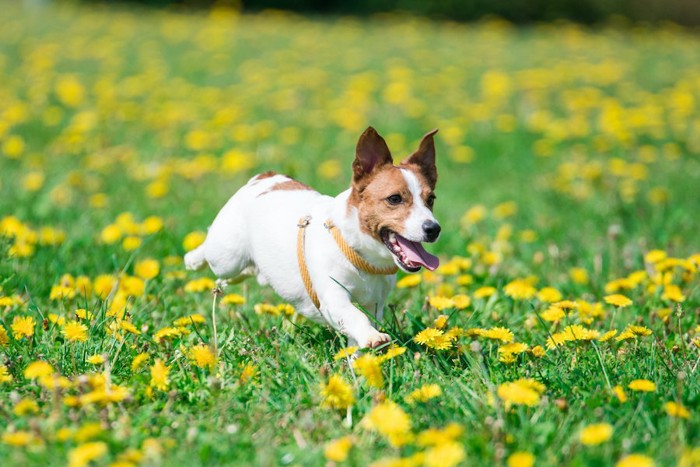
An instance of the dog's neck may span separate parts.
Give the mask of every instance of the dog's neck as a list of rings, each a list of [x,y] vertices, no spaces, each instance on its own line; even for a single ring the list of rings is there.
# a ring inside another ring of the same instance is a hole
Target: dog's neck
[[[387,267],[394,264],[392,255],[383,243],[361,230],[359,219],[359,214],[357,208],[349,203],[351,192],[351,188],[336,196],[333,200],[330,215],[331,219],[342,235],[345,241],[367,261],[377,267]]]

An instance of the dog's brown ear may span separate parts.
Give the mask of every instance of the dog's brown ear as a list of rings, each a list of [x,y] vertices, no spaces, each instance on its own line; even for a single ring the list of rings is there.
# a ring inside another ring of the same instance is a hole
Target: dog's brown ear
[[[373,127],[368,127],[362,134],[359,139],[356,148],[356,157],[352,164],[353,174],[353,182],[357,183],[365,176],[370,174],[377,168],[387,164],[393,164],[393,160],[388,147],[385,141],[376,131]]]
[[[434,189],[437,181],[437,170],[435,162],[436,153],[433,136],[438,132],[438,129],[434,129],[426,134],[422,139],[417,150],[406,159],[402,164],[417,166],[432,188]]]

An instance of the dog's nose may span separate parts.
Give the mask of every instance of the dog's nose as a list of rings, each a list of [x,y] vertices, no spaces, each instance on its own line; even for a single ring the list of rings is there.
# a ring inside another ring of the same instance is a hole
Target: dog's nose
[[[426,220],[422,225],[425,235],[425,240],[429,242],[434,242],[438,237],[441,230],[440,226],[437,222],[430,220]]]

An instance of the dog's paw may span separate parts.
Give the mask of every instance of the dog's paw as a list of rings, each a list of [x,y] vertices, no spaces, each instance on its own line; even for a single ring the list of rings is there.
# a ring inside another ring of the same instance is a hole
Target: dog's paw
[[[376,348],[391,341],[391,337],[387,334],[376,331],[366,337],[364,344],[361,348]]]

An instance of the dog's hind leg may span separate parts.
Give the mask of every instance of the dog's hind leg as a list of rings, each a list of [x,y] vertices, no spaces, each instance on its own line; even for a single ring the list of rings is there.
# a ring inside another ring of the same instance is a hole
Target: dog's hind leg
[[[203,245],[200,246],[189,252],[184,256],[184,262],[186,269],[191,270],[199,270],[203,268],[206,264],[205,255],[205,251]]]

